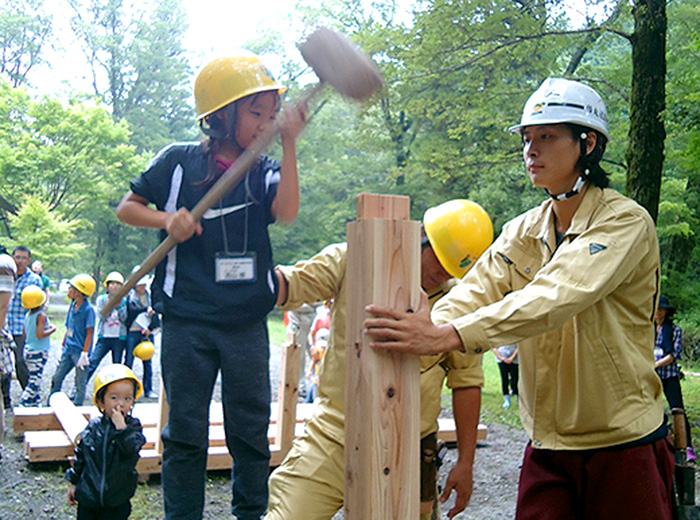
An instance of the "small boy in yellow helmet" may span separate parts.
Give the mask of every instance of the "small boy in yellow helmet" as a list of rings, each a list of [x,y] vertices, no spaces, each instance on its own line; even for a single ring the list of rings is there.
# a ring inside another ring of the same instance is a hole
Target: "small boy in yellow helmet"
[[[77,519],[82,520],[95,520],[109,518],[115,520],[127,519],[131,511],[130,500],[135,493],[138,476],[136,470],[140,450],[145,443],[145,439],[140,421],[130,415],[135,402],[143,393],[142,385],[131,370],[123,364],[112,364],[104,367],[97,373],[94,386],[94,402],[102,413],[101,417],[93,419],[82,433],[75,450],[75,464],[66,473],[66,478],[69,482],[68,501],[71,506],[78,506]]]

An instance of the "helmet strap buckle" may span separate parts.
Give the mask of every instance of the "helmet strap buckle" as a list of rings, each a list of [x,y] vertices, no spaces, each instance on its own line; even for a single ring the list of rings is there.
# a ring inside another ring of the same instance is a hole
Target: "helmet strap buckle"
[[[586,182],[586,178],[590,172],[587,168],[584,172],[577,180],[571,191],[564,193],[556,195],[551,194],[548,190],[544,189],[550,197],[554,200],[560,201],[568,199],[573,197],[579,194],[582,190]]]

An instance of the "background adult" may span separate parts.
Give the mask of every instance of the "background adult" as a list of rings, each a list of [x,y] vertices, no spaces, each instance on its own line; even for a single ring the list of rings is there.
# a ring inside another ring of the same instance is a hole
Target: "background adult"
[[[24,344],[25,342],[23,332],[24,322],[27,311],[22,305],[21,300],[21,293],[28,285],[35,285],[41,288],[42,284],[39,276],[28,268],[31,262],[31,253],[30,249],[24,246],[18,246],[13,249],[12,257],[16,265],[17,278],[13,295],[10,301],[7,313],[7,318],[9,330],[14,340],[15,345],[14,354],[16,375],[22,389],[26,387],[29,375],[24,358]]]
[[[1,377],[0,392],[0,446],[4,437],[4,410],[11,405],[10,394],[10,386],[12,371],[12,361],[11,356],[12,344],[12,340],[11,336],[5,327],[6,322],[6,318],[9,302],[13,294],[16,276],[16,265],[12,257],[8,255],[6,249],[0,245],[0,373]]]
[[[697,459],[694,453],[690,425],[685,410],[680,382],[681,372],[678,362],[682,353],[682,331],[673,321],[676,310],[670,303],[667,297],[662,295],[659,299],[658,307],[655,314],[656,338],[654,351],[656,371],[662,382],[664,394],[671,410],[678,409],[682,410],[684,415],[687,446],[686,458],[688,462],[695,462]]]
[[[31,270],[40,277],[41,281],[41,289],[45,292],[46,296],[46,305],[48,306],[50,295],[50,286],[51,282],[48,276],[44,274],[44,270],[43,265],[39,260],[35,260],[31,265]]]
[[[345,476],[344,463],[346,353],[345,348],[347,293],[346,275],[347,243],[329,245],[313,257],[292,266],[277,266],[277,273],[280,289],[278,304],[283,310],[296,308],[304,302],[334,300],[330,310],[330,340],[320,369],[318,391],[311,416],[306,422],[304,435],[294,440],[291,450],[270,478],[270,502],[265,520],[330,520],[343,505]],[[472,473],[483,379],[481,360],[455,353],[421,357],[421,488],[421,519],[430,518],[437,500],[436,481],[437,469],[436,444],[442,392],[445,381],[451,390],[456,423],[459,457],[445,484],[443,498],[455,491],[457,496],[449,517],[454,516],[467,506],[472,492]],[[493,232],[490,219],[483,209],[471,201],[453,200],[430,209],[425,213],[421,257],[421,286],[427,291],[431,304],[443,298],[455,281],[450,278],[462,276],[492,241]],[[452,237],[459,237],[458,245],[452,246]]]
[[[302,348],[303,355],[301,359],[299,389],[299,394],[304,397],[307,393],[306,372],[307,359],[311,359],[309,336],[310,329],[316,313],[315,308],[318,304],[305,304],[298,308],[285,313],[288,322],[286,330],[288,342],[292,340],[292,335],[295,335],[297,344]]]
[[[508,408],[511,406],[511,397],[518,398],[518,381],[519,377],[518,362],[518,348],[517,344],[510,344],[501,346],[493,350],[498,365],[501,382],[502,393],[504,397],[502,408]]]

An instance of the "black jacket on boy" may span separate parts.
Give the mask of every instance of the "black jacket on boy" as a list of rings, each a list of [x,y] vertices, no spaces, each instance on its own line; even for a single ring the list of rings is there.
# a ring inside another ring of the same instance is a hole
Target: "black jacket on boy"
[[[126,428],[118,431],[109,418],[103,416],[90,421],[75,449],[76,458],[73,467],[67,470],[66,479],[76,486],[75,497],[79,504],[92,508],[115,507],[128,502],[134,494],[137,486],[137,474],[136,467],[139,457],[139,452],[146,440],[139,420],[130,416],[126,417]]]

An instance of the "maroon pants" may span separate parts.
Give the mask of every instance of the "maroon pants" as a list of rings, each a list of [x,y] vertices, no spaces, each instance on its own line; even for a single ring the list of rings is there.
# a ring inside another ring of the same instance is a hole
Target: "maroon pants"
[[[626,449],[609,449],[578,451],[535,450],[529,443],[526,449],[519,484],[516,520],[618,520],[628,518],[638,520],[672,520],[672,485],[674,461],[669,442],[664,438],[652,444]]]

